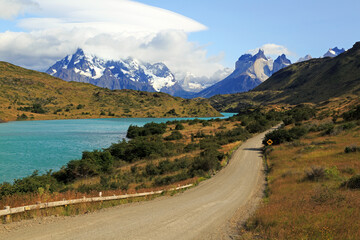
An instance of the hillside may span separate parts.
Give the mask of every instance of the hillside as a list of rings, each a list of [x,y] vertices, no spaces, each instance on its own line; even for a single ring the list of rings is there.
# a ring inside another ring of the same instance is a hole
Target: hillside
[[[163,93],[152,93],[129,90],[117,90],[113,91],[84,83],[68,82],[62,80],[51,76],[47,74],[25,69],[5,62],[0,62],[0,121],[22,120],[63,119],[89,118],[112,117],[188,117],[195,116],[199,117],[216,116],[220,115],[207,101],[202,99],[186,100],[168,95]]]
[[[360,239],[359,223],[360,209],[360,127],[360,104],[359,100],[351,103],[329,103],[324,105],[311,117],[303,111],[298,111],[295,118],[289,118],[284,122],[288,125],[265,136],[264,142],[269,139],[273,139],[273,145],[264,147],[267,178],[268,182],[263,203],[252,217],[244,224],[244,228],[239,232],[239,239]],[[332,116],[328,113],[337,112]]]
[[[327,100],[334,97],[338,97],[346,95],[360,95],[360,42],[359,42],[346,52],[334,58],[330,58],[312,59],[308,61],[294,64],[276,73],[266,81],[251,91],[246,93],[235,94],[220,96],[216,96],[211,99],[212,105],[220,111],[238,109],[245,105],[268,104],[297,104],[306,102],[317,103]]]

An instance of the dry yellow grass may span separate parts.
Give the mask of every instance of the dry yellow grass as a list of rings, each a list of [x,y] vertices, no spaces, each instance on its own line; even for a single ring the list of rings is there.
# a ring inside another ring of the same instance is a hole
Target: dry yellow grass
[[[241,232],[241,239],[250,239],[257,237],[265,239],[360,239],[360,191],[347,189],[340,186],[344,181],[360,171],[360,153],[344,153],[344,147],[352,145],[360,146],[360,126],[354,129],[345,131],[335,136],[323,136],[318,132],[309,134],[299,142],[282,144],[273,148],[268,160],[271,170],[268,175],[269,195],[253,217],[248,222],[245,228]],[[323,179],[316,181],[309,181],[306,177],[305,171],[309,171],[312,165],[325,168],[328,172]]]

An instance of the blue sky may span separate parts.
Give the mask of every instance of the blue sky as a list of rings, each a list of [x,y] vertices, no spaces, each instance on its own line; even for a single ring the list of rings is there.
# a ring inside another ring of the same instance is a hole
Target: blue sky
[[[197,41],[207,46],[210,54],[215,54],[221,51],[225,52],[224,64],[231,67],[239,56],[250,49],[254,49],[268,43],[273,43],[287,47],[295,55],[290,57],[293,61],[309,53],[314,57],[320,57],[331,47],[337,47],[351,48],[356,41],[360,41],[360,0],[345,0],[341,1],[331,0],[303,0],[299,1],[291,0],[224,0],[220,1],[210,0],[183,0],[179,1],[159,0],[141,0],[140,2],[174,11],[198,21],[208,27],[207,31],[198,32],[190,34],[190,40]]]
[[[0,0],[0,60],[7,61],[26,67],[38,70],[44,70],[58,60],[75,51],[78,46],[89,52],[104,58],[124,58],[130,56],[151,62],[165,62],[180,79],[190,73],[199,77],[206,76],[210,80],[215,75],[219,78],[223,76],[220,72],[226,67],[233,68],[236,61],[242,54],[266,45],[265,53],[273,57],[284,52],[293,62],[309,53],[314,57],[320,57],[331,47],[343,47],[347,49],[360,39],[360,1],[356,0],[304,0],[300,1],[270,0],[224,0],[220,1],[210,0],[94,0]]]

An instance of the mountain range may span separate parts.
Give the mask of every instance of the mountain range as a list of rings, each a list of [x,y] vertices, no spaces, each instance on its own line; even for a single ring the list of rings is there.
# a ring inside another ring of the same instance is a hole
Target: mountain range
[[[236,111],[245,106],[251,106],[263,104],[298,104],[307,102],[310,103],[319,103],[333,98],[353,95],[360,96],[360,42],[357,42],[352,48],[341,54],[335,57],[330,57],[312,59],[294,64],[275,73],[266,81],[249,92],[217,96],[210,98],[212,104],[217,110],[226,111]]]
[[[188,78],[195,78],[189,73],[181,80],[176,80],[174,75],[164,63],[158,63],[152,64],[140,61],[130,57],[126,59],[116,60],[105,60],[93,55],[86,54],[80,47],[74,54],[67,56],[50,67],[46,72],[51,75],[62,79],[66,81],[72,81],[88,83],[101,87],[111,89],[128,89],[152,92],[163,92],[175,96],[186,98],[194,98],[199,97],[208,98],[220,94],[229,94],[249,91],[262,83],[275,73],[280,70],[291,65],[291,61],[283,54],[274,61],[270,58],[266,57],[263,50],[260,49],[256,55],[246,54],[242,55],[235,64],[235,69],[229,76],[229,69],[218,74],[223,74],[227,72],[225,79],[221,80],[197,93],[186,91],[184,88],[188,90],[196,88],[201,89],[206,85],[206,80],[196,84],[191,82]],[[334,57],[346,51],[336,47],[329,50],[323,57]],[[303,58],[299,58],[298,62],[307,61],[313,58],[309,54]]]
[[[69,55],[57,62],[45,72],[51,75],[60,78],[66,81],[72,81],[88,83],[101,87],[113,90],[116,89],[127,89],[151,92],[161,92],[168,93],[174,96],[185,96],[188,94],[175,79],[175,77],[165,64],[161,63],[150,64],[131,58],[116,61],[112,60],[108,61],[99,58],[93,55],[86,54],[82,49],[78,49],[73,55]]]

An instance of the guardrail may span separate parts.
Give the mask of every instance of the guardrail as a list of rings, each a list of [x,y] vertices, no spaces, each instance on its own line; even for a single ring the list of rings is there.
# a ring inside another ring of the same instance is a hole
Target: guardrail
[[[4,210],[0,210],[0,216],[5,216],[5,221],[9,221],[12,214],[15,214],[33,210],[37,210],[47,208],[57,207],[61,206],[77,204],[84,203],[96,202],[116,200],[132,198],[138,197],[142,197],[160,194],[167,191],[172,191],[184,189],[191,187],[194,184],[190,184],[166,190],[163,190],[141,193],[132,194],[118,195],[102,197],[102,192],[99,193],[99,197],[94,197],[88,198],[84,197],[80,199],[66,200],[53,202],[39,203],[32,205],[25,206],[12,208],[10,206],[6,206]]]

